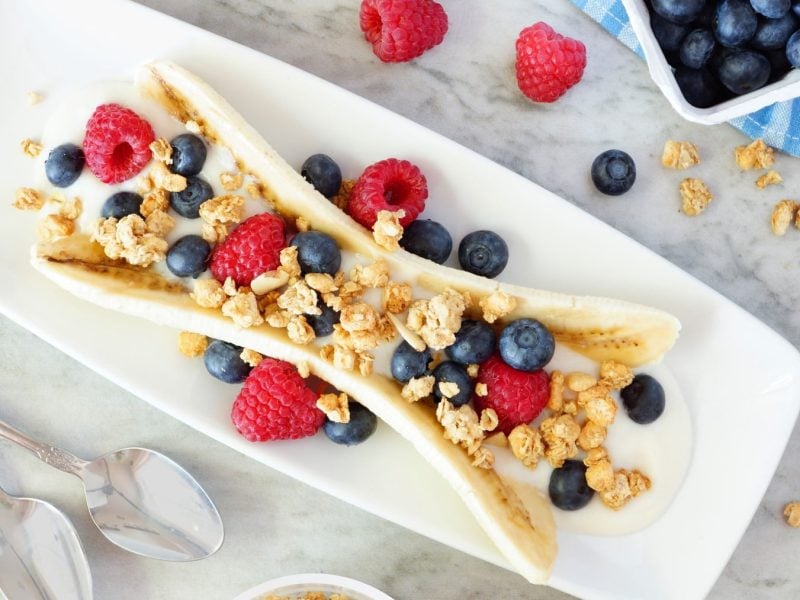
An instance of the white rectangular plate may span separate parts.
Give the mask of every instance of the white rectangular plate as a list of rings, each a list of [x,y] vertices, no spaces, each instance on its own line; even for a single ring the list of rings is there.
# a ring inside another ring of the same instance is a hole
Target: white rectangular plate
[[[78,3],[0,0],[0,55],[5,56],[0,104],[0,164],[4,165],[0,185],[0,310],[54,345],[169,414],[253,458],[371,512],[498,565],[507,565],[449,488],[413,449],[384,425],[364,447],[335,447],[321,436],[296,442],[256,445],[244,441],[229,424],[229,409],[237,388],[214,381],[199,362],[177,354],[175,332],[100,309],[71,297],[37,275],[27,263],[36,215],[20,214],[8,206],[30,164],[19,150],[19,139],[37,135],[59,92],[96,80],[131,78],[135,66],[153,57],[171,58],[211,82],[294,166],[316,151],[336,156],[346,175],[355,176],[366,165],[391,155],[415,161],[427,176],[432,195],[425,214],[446,224],[456,240],[472,229],[491,228],[501,233],[510,244],[511,260],[502,280],[566,292],[618,297],[667,309],[683,321],[683,335],[665,361],[680,383],[691,410],[694,432],[693,457],[686,481],[667,514],[643,532],[613,539],[563,534],[551,585],[584,598],[700,598],[709,590],[736,545],[766,489],[790,433],[800,405],[800,358],[791,346],[756,319],[663,259],[549,192],[449,140],[317,78],[254,51],[128,2],[89,0]],[[27,107],[27,90],[41,90],[49,96],[40,106]],[[147,43],[128,33],[146,32]]]

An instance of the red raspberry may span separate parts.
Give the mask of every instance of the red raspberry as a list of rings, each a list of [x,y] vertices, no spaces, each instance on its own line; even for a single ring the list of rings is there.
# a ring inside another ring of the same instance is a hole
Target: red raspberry
[[[294,366],[287,362],[271,358],[264,358],[249,374],[233,404],[231,416],[233,423],[239,432],[250,442],[260,442],[274,440],[297,439],[313,435],[322,427],[326,415],[316,407],[317,395],[307,385]]]
[[[151,161],[152,153],[148,146],[156,139],[151,125],[133,111],[118,104],[104,104],[97,107],[87,123],[84,140],[82,145],[87,165],[94,175],[104,183],[113,184],[127,180],[139,173]]]
[[[484,396],[474,396],[475,405],[479,412],[486,408],[494,408],[500,421],[497,430],[508,435],[515,426],[533,421],[547,404],[549,397],[549,375],[543,370],[528,372],[519,371],[507,365],[496,353],[481,365],[476,383],[486,383],[488,395]]]
[[[346,209],[352,218],[371,230],[376,221],[378,212],[382,210],[394,211],[405,210],[405,216],[399,221],[404,228],[410,225],[424,209],[428,193],[426,179],[417,167],[408,161],[389,158],[367,167],[353,186]]]
[[[558,34],[548,25],[542,22],[538,22],[522,30],[516,42],[516,74],[519,87],[528,98],[537,102],[552,102],[559,98],[571,87],[580,81],[586,64],[586,48],[582,42]]]
[[[372,44],[374,53],[384,62],[405,62],[419,56],[429,49],[441,43],[448,28],[448,18],[442,6],[433,0],[363,0],[360,9],[360,26],[367,40]]]
[[[280,260],[280,252],[286,245],[284,230],[284,221],[279,217],[269,213],[262,213],[250,217],[236,227],[225,240],[216,246],[211,255],[209,266],[212,274],[218,281],[224,282],[227,277],[232,277],[238,286],[248,286],[255,277],[278,267]]]

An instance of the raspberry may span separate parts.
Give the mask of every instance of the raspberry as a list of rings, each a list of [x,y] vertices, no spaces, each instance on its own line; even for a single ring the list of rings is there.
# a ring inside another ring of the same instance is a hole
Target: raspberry
[[[476,395],[473,399],[479,412],[486,408],[493,408],[498,415],[499,423],[497,430],[509,434],[514,427],[520,424],[529,423],[536,418],[549,401],[549,375],[543,370],[529,372],[519,371],[507,365],[496,353],[481,365],[476,383],[486,383],[488,395],[482,397]]]
[[[369,229],[376,223],[378,211],[385,210],[395,212],[402,208],[406,215],[399,221],[404,228],[410,225],[424,209],[428,193],[426,179],[416,166],[405,160],[389,158],[367,167],[353,186],[346,210],[351,217]]]
[[[429,49],[441,43],[448,28],[448,18],[442,6],[433,0],[363,0],[360,9],[360,26],[367,40],[372,44],[374,53],[384,62],[405,62],[417,57]]]
[[[538,22],[522,30],[516,42],[516,76],[521,91],[529,98],[537,102],[552,102],[559,98],[571,87],[580,81],[586,64],[586,49],[582,42],[557,34],[548,24]]]
[[[297,439],[315,434],[322,426],[325,420],[325,414],[316,407],[317,394],[309,388],[294,366],[287,362],[271,358],[264,358],[249,374],[233,404],[231,418],[237,430],[250,442],[260,442],[274,440]]]
[[[261,213],[247,219],[235,228],[225,240],[215,247],[211,255],[209,267],[213,276],[220,282],[224,282],[227,277],[231,277],[238,286],[248,286],[255,277],[276,268],[279,264],[281,251],[286,245],[284,230],[284,222],[281,218],[269,213]]]
[[[118,104],[104,104],[97,107],[87,123],[83,145],[86,163],[93,174],[104,183],[113,184],[127,180],[140,172],[151,160],[152,154],[149,146],[155,138],[152,126],[133,111]]]

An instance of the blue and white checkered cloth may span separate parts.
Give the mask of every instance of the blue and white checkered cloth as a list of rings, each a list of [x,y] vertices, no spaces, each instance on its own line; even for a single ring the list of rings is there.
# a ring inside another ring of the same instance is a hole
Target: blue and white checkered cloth
[[[800,156],[800,98],[795,100],[776,103],[751,114],[733,119],[729,123],[753,139],[762,138],[768,144],[795,156]],[[630,25],[628,16],[620,0],[572,0],[570,1],[596,21],[629,48],[644,58],[642,49]]]

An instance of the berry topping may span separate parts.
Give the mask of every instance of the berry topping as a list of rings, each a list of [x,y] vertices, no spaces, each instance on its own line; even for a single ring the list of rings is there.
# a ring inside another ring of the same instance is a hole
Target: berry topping
[[[480,230],[471,233],[464,237],[459,245],[458,252],[458,258],[462,269],[475,274],[490,278],[494,278],[502,272],[507,264],[509,256],[507,244],[499,235],[494,232],[486,230]]]
[[[405,383],[412,379],[424,376],[428,371],[429,364],[432,359],[431,351],[427,348],[420,353],[412,347],[405,340],[398,345],[393,354],[390,363],[392,375],[398,382]]]
[[[586,64],[586,49],[582,42],[558,34],[548,25],[542,22],[538,22],[522,30],[516,42],[516,76],[520,90],[530,99],[537,102],[553,102],[581,80]]]
[[[335,324],[340,322],[340,313],[334,310],[322,301],[318,301],[318,306],[322,312],[320,315],[305,315],[307,322],[313,329],[317,338],[325,337],[333,333]]]
[[[340,168],[336,162],[330,157],[324,154],[314,154],[305,160],[301,168],[301,175],[319,192],[328,199],[334,196],[339,192],[342,181],[342,176]]]
[[[785,16],[790,11],[791,5],[791,0],[750,0],[750,3],[754,11],[769,19],[779,19]]]
[[[48,181],[54,186],[63,188],[68,186],[75,182],[80,175],[85,163],[85,158],[83,150],[79,147],[71,143],[67,143],[56,147],[49,154],[45,162],[45,171]]]
[[[523,371],[532,372],[543,368],[551,359],[555,350],[555,341],[549,330],[540,322],[534,319],[524,318],[513,321],[502,330],[498,343],[499,352],[504,361],[510,366]]]
[[[665,394],[662,386],[655,378],[646,374],[637,374],[629,385],[622,389],[620,393],[624,406],[631,420],[639,424],[649,424],[659,418],[665,409]]]
[[[89,169],[104,183],[112,184],[124,181],[141,172],[151,159],[152,153],[149,146],[155,138],[151,125],[131,110],[118,104],[104,104],[97,107],[87,123],[83,145],[83,149]]]
[[[452,239],[449,233],[440,223],[430,220],[414,220],[404,231],[399,243],[407,251],[442,265],[448,258],[452,249]]]
[[[655,12],[667,20],[677,24],[684,24],[689,23],[696,19],[701,13],[705,6],[706,0],[652,0],[652,7]]]
[[[204,354],[204,361],[207,371],[214,377],[226,383],[241,383],[246,379],[252,368],[251,366],[243,361],[240,356],[243,350],[241,347],[219,340],[214,340],[209,343]]]
[[[705,108],[715,105],[720,99],[721,87],[718,81],[706,68],[700,69],[692,69],[684,67],[679,67],[675,72],[676,81],[686,101],[692,105],[699,108]],[[713,55],[711,61],[714,62]]]
[[[689,31],[687,26],[673,23],[663,18],[657,14],[653,13],[650,21],[652,30],[659,45],[665,52],[673,52],[679,50],[682,41]]]
[[[754,36],[758,23],[756,14],[748,0],[722,0],[717,6],[714,24],[714,32],[718,42],[727,47],[742,47]]]
[[[122,191],[114,194],[107,198],[102,207],[101,212],[101,216],[105,218],[113,217],[119,219],[131,214],[138,214],[143,200],[142,196],[132,192]]]
[[[586,467],[581,460],[565,460],[563,466],[552,471],[548,488],[549,496],[554,506],[562,510],[573,511],[582,508],[587,505],[594,495],[594,490],[588,486],[586,479]]]
[[[340,268],[341,260],[340,250],[331,236],[317,231],[298,232],[292,240],[291,245],[298,247],[298,262],[304,275],[310,273],[325,273],[334,276]]]
[[[689,33],[683,40],[680,47],[680,60],[686,66],[693,69],[700,69],[708,62],[716,46],[716,43],[712,32],[706,29],[696,29]]]
[[[611,149],[604,152],[594,159],[591,169],[591,176],[594,184],[601,193],[608,195],[620,195],[630,190],[636,180],[636,168],[633,159],[626,153],[620,150]]]
[[[468,320],[463,320],[460,329],[455,335],[455,342],[444,350],[447,356],[452,360],[462,364],[481,364],[493,354],[496,341],[496,336],[493,329],[484,321]]]
[[[385,62],[401,62],[408,61],[419,56],[429,49],[441,43],[448,28],[448,18],[442,6],[433,0],[362,0],[359,17],[361,29],[364,33],[367,41],[371,43],[376,56]]]
[[[197,176],[189,176],[187,179],[187,185],[185,189],[179,192],[171,192],[170,197],[170,205],[178,214],[186,218],[193,219],[199,218],[199,214],[200,205],[214,196],[214,192],[209,183]]]
[[[464,365],[451,361],[444,361],[434,369],[432,374],[435,379],[434,390],[434,395],[437,401],[446,398],[456,407],[463,405],[469,402],[473,394],[474,386],[472,379],[470,378]],[[453,396],[450,392],[455,390],[450,390],[448,384],[455,384],[457,391]]]
[[[269,213],[261,213],[250,217],[237,226],[224,241],[217,245],[212,253],[209,266],[212,274],[219,282],[224,282],[227,277],[231,277],[239,287],[250,285],[252,279],[268,271],[276,269],[280,263],[280,252],[285,246],[284,223],[281,218]]]
[[[207,155],[207,149],[202,139],[195,135],[187,133],[175,137],[170,143],[172,148],[172,152],[170,170],[174,173],[186,176],[192,176],[200,173],[205,163]]]
[[[764,19],[760,21],[755,34],[751,41],[751,46],[756,49],[761,50],[775,50],[784,48],[789,38],[794,31],[798,29],[798,24],[797,19],[793,13],[788,12],[783,17],[776,19]]]
[[[769,79],[771,68],[769,61],[765,56],[759,53],[747,50],[729,53],[721,62],[718,72],[719,81],[734,94],[740,95],[762,87]]]
[[[405,211],[405,215],[400,219],[400,223],[404,228],[410,225],[424,209],[428,193],[426,179],[416,166],[405,160],[390,158],[378,162],[367,167],[353,186],[346,210],[352,218],[370,230],[377,220],[378,212],[383,210],[395,212],[401,209]]]
[[[791,35],[786,45],[786,56],[789,62],[793,67],[800,68],[800,29]]]
[[[329,439],[335,443],[350,446],[360,444],[368,438],[376,431],[377,425],[377,417],[365,407],[358,403],[351,401],[348,404],[350,416],[349,423],[337,423],[326,419],[323,428],[324,433]]]
[[[274,440],[297,439],[313,435],[321,428],[325,420],[325,414],[316,407],[317,394],[310,389],[295,367],[286,362],[270,358],[265,358],[251,372],[234,402],[231,414],[232,421],[238,431],[250,442],[260,442]]]
[[[211,248],[208,242],[198,235],[188,235],[179,239],[169,249],[166,256],[166,264],[171,273],[179,277],[197,277],[206,270]]]
[[[499,357],[496,353],[481,365],[476,382],[486,384],[487,395],[473,397],[476,408],[479,412],[486,408],[493,408],[497,413],[499,420],[498,430],[508,434],[519,424],[527,424],[536,418],[548,402],[550,391],[548,374],[543,370],[531,372],[520,371],[509,366]]]

